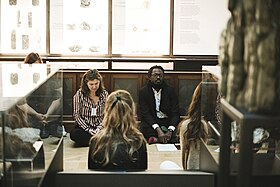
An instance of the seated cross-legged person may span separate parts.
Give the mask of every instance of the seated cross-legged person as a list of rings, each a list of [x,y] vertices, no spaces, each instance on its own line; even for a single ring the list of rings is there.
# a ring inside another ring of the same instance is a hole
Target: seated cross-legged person
[[[135,105],[131,96],[130,93],[124,90],[118,90],[111,93],[108,98],[105,105],[104,117],[103,124],[104,128],[97,134],[91,138],[90,143],[88,158],[88,169],[105,170],[116,170],[120,171],[137,170],[147,170],[147,156],[146,141],[144,137],[138,128],[137,122],[135,118]]]
[[[77,145],[82,146],[88,146],[90,141],[91,137],[98,133],[103,127],[102,122],[104,115],[104,110],[105,104],[108,94],[108,93],[105,89],[102,76],[96,69],[92,69],[94,70],[89,70],[83,75],[80,88],[73,97],[73,115],[76,123],[75,128],[71,131],[70,136],[71,140],[73,140]]]
[[[173,143],[178,142],[176,134],[176,128],[179,122],[180,117],[179,113],[179,109],[178,98],[173,88],[164,81],[164,70],[161,66],[157,66],[157,65],[150,68],[148,72],[148,83],[140,90],[139,95],[139,105],[141,121],[141,130],[149,144],[158,143]]]
[[[200,162],[199,164],[200,156],[200,141],[202,140],[206,142],[208,135],[208,126],[201,122],[201,98],[202,82],[200,82],[193,93],[192,100],[188,108],[185,119],[183,119],[179,126],[180,142],[182,154],[182,163],[184,170],[197,170],[201,169],[199,168]]]
[[[192,99],[187,111],[185,119],[182,120],[178,126],[178,130],[180,135],[180,143],[182,159],[182,165],[184,170],[200,170],[200,155],[201,147],[200,149],[201,140],[207,142],[208,133],[208,129],[207,125],[201,122],[201,93],[202,81],[197,86],[193,94]],[[161,169],[166,170],[181,170],[182,168],[175,163],[170,161],[165,161],[160,164]]]

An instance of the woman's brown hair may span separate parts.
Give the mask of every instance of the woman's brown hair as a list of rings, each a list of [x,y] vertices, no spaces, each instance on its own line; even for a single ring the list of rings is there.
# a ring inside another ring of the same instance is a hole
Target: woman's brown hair
[[[103,84],[103,79],[101,75],[98,71],[99,70],[93,69],[92,70],[88,70],[83,76],[81,81],[81,85],[80,87],[82,91],[82,93],[86,96],[88,96],[89,92],[90,92],[88,87],[87,84],[88,82],[96,79],[100,81],[100,85],[96,92],[96,96],[100,96],[100,95],[105,89],[104,82]]]
[[[38,63],[43,63],[41,56],[37,53],[32,52],[30,53],[25,57],[24,62],[26,64],[32,64],[37,62]]]
[[[200,82],[197,86],[193,94],[191,103],[190,104],[187,111],[185,119],[180,122],[178,129],[179,131],[183,122],[187,120],[191,120],[190,121],[187,128],[185,132],[183,132],[183,140],[179,140],[185,142],[187,147],[189,146],[190,142],[194,141],[195,143],[199,138],[203,138],[201,139],[206,140],[207,136],[207,132],[204,130],[203,125],[201,122],[201,108],[202,82]]]

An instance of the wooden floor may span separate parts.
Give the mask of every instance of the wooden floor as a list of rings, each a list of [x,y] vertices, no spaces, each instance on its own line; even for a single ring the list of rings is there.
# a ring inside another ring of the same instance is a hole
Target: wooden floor
[[[88,153],[88,147],[76,147],[74,143],[70,138],[69,132],[65,138],[64,136],[64,171],[74,170],[79,169],[87,169]],[[153,171],[160,170],[160,165],[162,162],[167,160],[172,161],[176,163],[181,167],[182,167],[181,162],[181,151],[177,150],[178,151],[167,151],[159,152],[155,144],[153,145],[147,145],[148,155],[148,170]]]

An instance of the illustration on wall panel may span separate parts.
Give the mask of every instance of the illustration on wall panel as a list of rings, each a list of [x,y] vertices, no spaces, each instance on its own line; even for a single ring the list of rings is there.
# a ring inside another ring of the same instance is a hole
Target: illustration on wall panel
[[[22,49],[24,50],[29,49],[29,36],[27,35],[22,35]]]
[[[91,0],[81,0],[81,2],[80,7],[85,8],[90,6],[90,4]]]
[[[35,6],[39,6],[39,0],[32,0],[32,5]]]
[[[9,0],[9,5],[17,5],[17,0]]]
[[[31,28],[32,28],[32,12],[28,12],[28,27]]]
[[[16,73],[11,73],[10,76],[10,81],[12,85],[14,85],[18,83],[18,74]]]
[[[20,27],[21,26],[21,22],[20,11],[18,9],[17,16],[17,26]]]
[[[12,30],[11,33],[11,49],[15,50],[16,48],[16,30]]]

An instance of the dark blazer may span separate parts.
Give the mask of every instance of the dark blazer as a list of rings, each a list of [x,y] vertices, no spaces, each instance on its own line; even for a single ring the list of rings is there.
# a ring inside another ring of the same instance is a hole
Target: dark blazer
[[[160,110],[168,116],[167,124],[161,124],[162,120],[156,117],[156,111],[154,93],[151,84],[149,83],[142,88],[141,89],[139,93],[139,106],[141,122],[141,125],[148,126],[149,126],[151,129],[153,124],[158,123],[159,125],[163,125],[167,127],[172,124],[175,128],[178,125],[180,116],[179,113],[179,109],[178,98],[173,87],[169,86],[164,80],[161,93],[161,97]],[[146,128],[148,127],[143,127]]]

